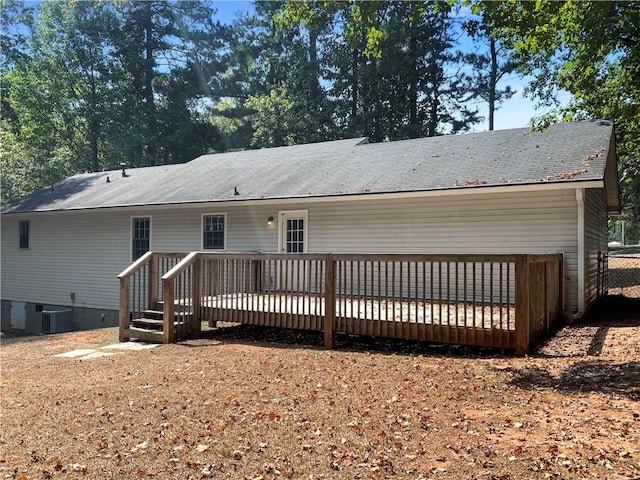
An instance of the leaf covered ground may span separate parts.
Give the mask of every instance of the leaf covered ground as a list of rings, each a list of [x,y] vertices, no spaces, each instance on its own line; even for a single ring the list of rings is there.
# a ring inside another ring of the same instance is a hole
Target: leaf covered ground
[[[67,478],[252,479],[509,479],[640,479],[640,305],[637,299],[618,298],[605,301],[589,319],[565,327],[528,357],[518,358],[506,352],[340,336],[337,350],[323,350],[321,334],[238,327],[208,333],[206,338],[139,351],[127,351],[92,359],[60,358],[53,355],[81,348],[94,348],[117,341],[117,329],[30,337],[3,337],[0,350],[1,384],[0,478],[31,479]]]

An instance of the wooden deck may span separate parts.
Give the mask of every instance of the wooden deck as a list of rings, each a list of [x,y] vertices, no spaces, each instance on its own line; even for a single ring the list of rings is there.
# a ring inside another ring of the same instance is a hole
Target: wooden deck
[[[121,274],[121,336],[123,340],[136,337],[129,321],[142,318],[149,309],[161,309],[163,322],[162,341],[171,342],[181,338],[199,335],[201,322],[225,322],[324,331],[326,348],[333,347],[336,333],[376,336],[513,349],[519,354],[525,354],[535,340],[549,332],[554,322],[562,316],[563,296],[562,255],[422,255],[242,254],[193,252],[189,254],[149,254]]]

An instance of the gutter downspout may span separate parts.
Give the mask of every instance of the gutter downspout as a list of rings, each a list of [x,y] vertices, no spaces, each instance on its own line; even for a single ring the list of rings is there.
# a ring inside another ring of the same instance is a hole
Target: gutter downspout
[[[577,265],[578,269],[577,288],[577,311],[573,316],[573,320],[580,318],[584,315],[585,307],[585,211],[584,207],[585,189],[583,188],[576,189],[577,213]]]

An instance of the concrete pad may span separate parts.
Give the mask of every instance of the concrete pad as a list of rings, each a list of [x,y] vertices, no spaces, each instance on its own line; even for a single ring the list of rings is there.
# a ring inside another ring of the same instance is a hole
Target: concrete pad
[[[112,344],[101,347],[101,349],[105,349],[128,350],[135,350],[133,351],[150,349],[159,346],[159,344],[151,344],[135,342],[123,342],[121,343]]]
[[[84,356],[77,358],[80,360],[88,360],[96,358],[109,356],[116,355],[116,353],[114,352],[104,352],[94,351],[94,352]]]
[[[55,357],[68,358],[75,358],[84,356],[93,353],[98,352],[94,349],[78,349],[60,354],[54,355]]]

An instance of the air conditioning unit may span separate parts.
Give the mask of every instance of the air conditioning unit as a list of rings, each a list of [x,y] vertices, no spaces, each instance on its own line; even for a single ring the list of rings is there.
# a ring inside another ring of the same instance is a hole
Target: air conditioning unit
[[[61,310],[59,311],[43,311],[41,315],[41,329],[42,333],[53,333],[68,332],[72,331],[72,310]]]

